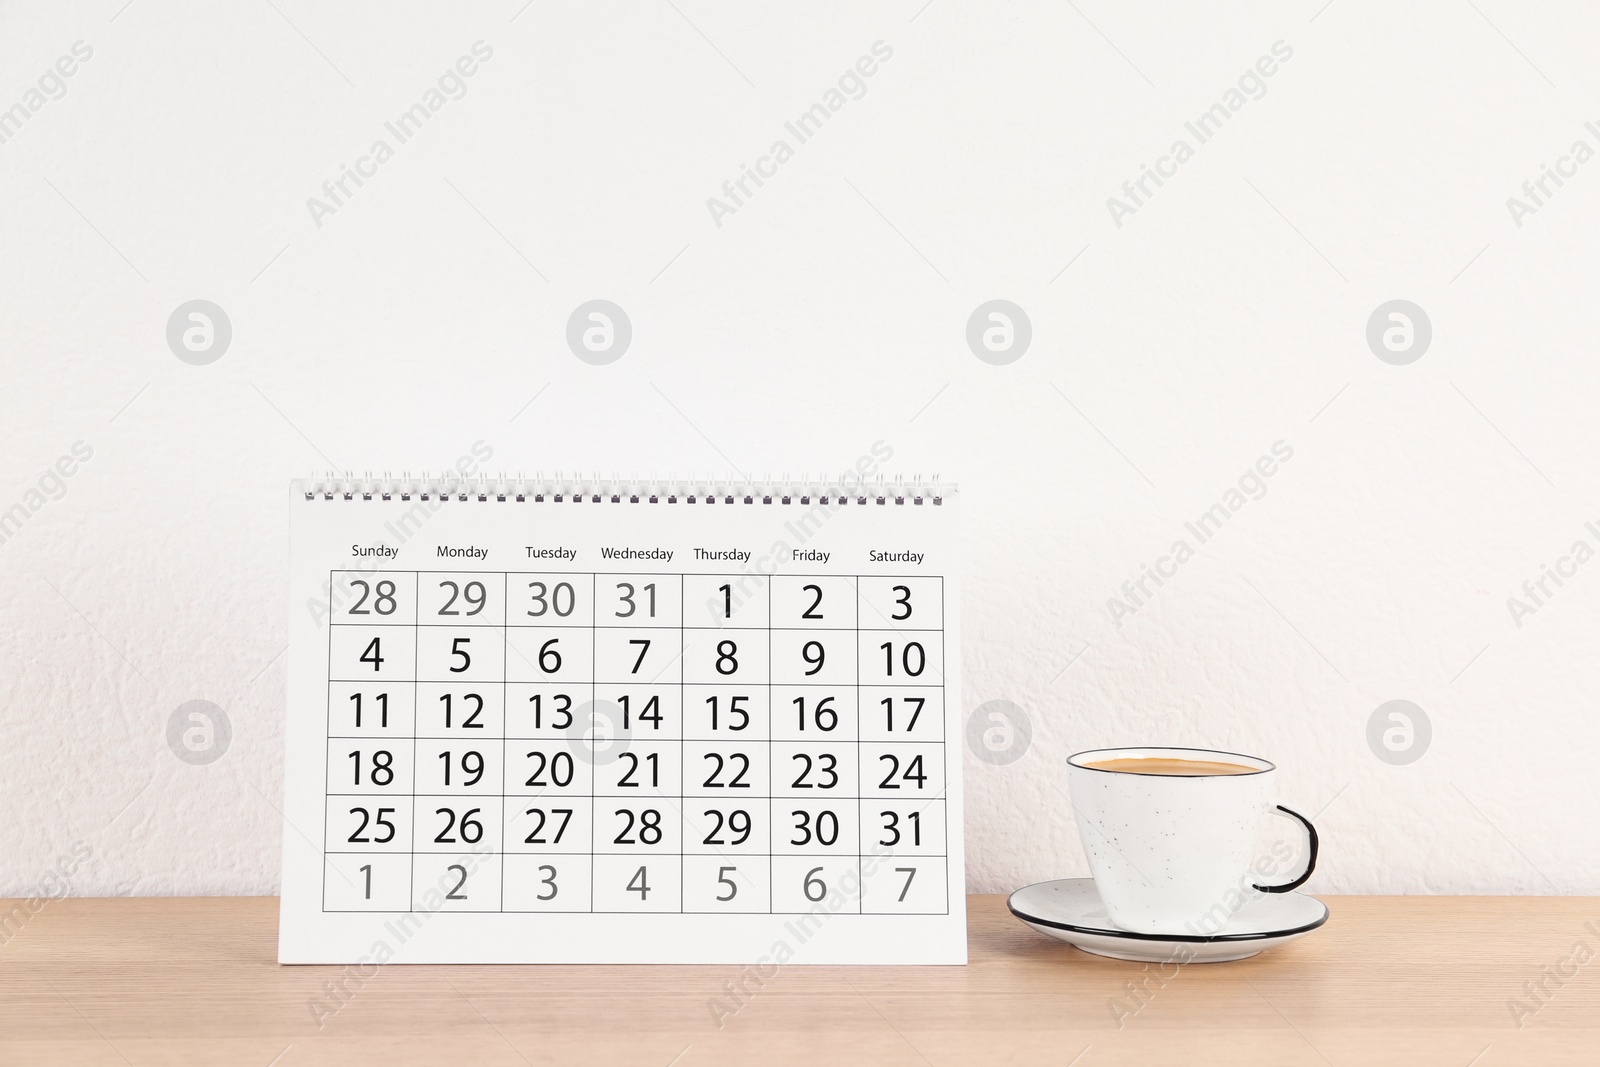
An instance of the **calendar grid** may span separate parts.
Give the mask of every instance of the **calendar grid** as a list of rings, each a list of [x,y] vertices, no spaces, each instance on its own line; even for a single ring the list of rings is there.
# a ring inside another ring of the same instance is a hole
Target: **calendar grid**
[[[948,915],[949,811],[944,578],[936,575],[732,575],[611,571],[369,570],[328,572],[330,584],[385,585],[377,617],[337,596],[328,636],[323,912],[405,912],[442,895],[450,912],[804,915],[844,893],[843,913]],[[563,801],[588,804],[588,848],[552,829]],[[601,616],[606,583],[636,575],[658,584],[616,582],[638,605]],[[763,725],[753,709],[736,729],[733,702],[761,700],[765,738],[724,731]],[[334,781],[335,740],[354,742],[354,778]],[[690,627],[691,579],[698,598],[717,581],[728,582],[727,607],[720,591]],[[708,732],[691,705],[708,693],[727,715]],[[656,600],[676,595],[678,649],[670,649],[671,607],[657,615]],[[764,814],[766,840],[733,829],[736,815],[753,829]],[[937,840],[921,826],[923,812],[940,807]],[[673,806],[678,807],[676,848],[662,838]],[[590,578],[585,617],[575,615],[582,577]],[[760,784],[754,744],[765,744],[765,791]],[[601,801],[629,821],[602,824]],[[698,808],[714,808],[718,822],[697,827]],[[903,593],[906,616],[878,606]],[[349,731],[336,723],[350,704],[357,710]],[[677,746],[676,791],[672,789],[669,746]],[[678,893],[672,901],[669,863],[676,860]],[[616,700],[622,703],[622,729],[609,720]],[[914,591],[923,609],[906,624]],[[493,744],[500,745],[498,783],[492,767]],[[791,807],[799,824],[779,829]],[[765,858],[766,893],[755,884]],[[335,800],[350,800],[349,822]],[[537,797],[552,805],[521,810]],[[409,813],[387,806],[407,799]]]
[[[420,593],[420,574],[412,574],[412,581],[413,644],[412,667],[412,760],[411,783],[412,789],[411,810],[411,852],[407,861],[409,890],[409,900],[414,903],[417,899],[415,882],[416,854],[416,828],[418,821],[418,801],[416,787],[418,756],[418,745],[420,705],[420,636],[421,632],[418,601]]]
[[[686,606],[684,599],[683,577],[679,574],[679,623],[678,627],[679,643],[678,666],[679,714],[678,718],[679,796],[681,806],[679,810],[679,855],[678,862],[680,911],[688,912],[685,895],[685,875],[687,844],[687,837],[690,827],[689,812],[690,808],[686,796],[688,789],[686,774],[687,697],[682,668],[684,657],[687,653]]]
[[[510,617],[509,613],[510,593],[510,574],[502,574],[502,614],[500,631],[502,640],[501,671],[502,714],[501,723],[501,793],[506,794],[509,787],[506,778],[508,767],[508,751],[510,746],[509,667],[510,643]],[[505,828],[510,819],[510,804],[506,795],[501,798],[500,890],[499,899],[504,910],[506,862]]]
[[[594,912],[595,861],[599,815],[596,769],[598,761],[594,757],[594,732],[596,728],[596,702],[598,698],[597,672],[598,620],[598,574],[591,574],[590,610],[590,656],[588,718],[590,777],[589,783],[590,803],[589,894],[589,911]]]
[[[855,665],[856,717],[855,761],[856,777],[856,797],[863,797],[863,788],[861,776],[861,726],[863,711],[861,707],[861,675],[860,658],[858,654]],[[865,911],[865,890],[862,855],[866,847],[866,840],[858,840],[857,845],[856,868],[857,884],[862,897],[858,904],[858,910]],[[862,631],[860,613],[859,578],[854,580],[857,585],[855,629],[857,635]],[[860,833],[862,806],[858,798],[857,805],[857,832]]]
[[[944,826],[942,832],[944,842],[949,842],[949,804],[948,800],[949,762],[948,738],[945,743],[940,745],[942,772],[942,787],[939,797],[945,801],[940,806]],[[946,658],[947,650],[945,644],[945,627],[941,625],[939,632],[941,652],[940,660],[941,664],[940,682],[942,686],[945,680],[944,666],[949,662]],[[945,595],[944,584],[941,579],[939,591],[941,607],[940,618],[942,623],[945,618],[944,599]],[[949,909],[948,887],[945,887],[945,908]],[[944,848],[948,855],[948,843]]]
[[[778,732],[778,713],[773,707],[773,600],[769,591],[766,600],[766,793],[777,792],[773,788],[773,738]],[[778,892],[773,887],[778,879],[778,871],[773,861],[774,840],[773,804],[770,799],[766,803],[766,889],[766,910],[772,912],[778,908]]]
[[[330,739],[335,733],[331,692],[325,716],[325,730]],[[330,795],[332,791],[331,770],[326,752],[323,753],[324,770],[322,778],[325,789]],[[326,816],[323,821],[323,855],[329,855],[331,851],[330,847],[328,827],[329,820]],[[327,648],[331,674],[333,628],[330,624],[328,628]],[[324,911],[328,911],[327,888],[328,879],[325,878],[322,889],[322,906]],[[330,608],[332,592],[334,588],[334,571],[330,570],[328,574],[328,588],[330,592]]]

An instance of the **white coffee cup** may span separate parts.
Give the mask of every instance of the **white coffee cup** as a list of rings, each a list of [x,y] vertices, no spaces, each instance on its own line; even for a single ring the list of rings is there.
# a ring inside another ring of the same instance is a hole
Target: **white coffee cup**
[[[1308,819],[1276,803],[1275,766],[1265,759],[1217,750],[1165,747],[1088,750],[1068,757],[1068,788],[1094,882],[1113,924],[1134,933],[1209,935],[1219,932],[1239,908],[1257,893],[1283,893],[1302,885],[1316,867],[1318,835]],[[1305,832],[1304,871],[1284,884],[1259,884],[1278,864],[1269,857],[1258,859],[1263,826],[1269,813],[1297,820]],[[1208,774],[1157,774],[1095,768],[1089,764],[1152,759],[1229,764],[1245,770]]]

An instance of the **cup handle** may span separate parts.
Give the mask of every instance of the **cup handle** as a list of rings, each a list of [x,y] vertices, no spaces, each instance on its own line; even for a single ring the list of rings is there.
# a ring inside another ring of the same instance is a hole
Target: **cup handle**
[[[1307,836],[1306,865],[1302,873],[1291,881],[1280,885],[1267,885],[1255,884],[1254,888],[1262,893],[1277,894],[1292,891],[1306,882],[1315,869],[1319,847],[1318,833],[1312,823],[1302,815],[1282,805],[1277,805],[1272,813],[1294,818],[1304,829]]]

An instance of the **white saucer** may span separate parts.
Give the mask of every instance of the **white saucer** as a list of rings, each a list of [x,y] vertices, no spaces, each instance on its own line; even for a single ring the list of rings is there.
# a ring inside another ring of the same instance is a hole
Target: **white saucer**
[[[1008,899],[1009,911],[1027,925],[1089,953],[1138,962],[1223,962],[1248,958],[1264,950],[1304,937],[1325,923],[1330,912],[1320,900],[1295,892],[1278,895],[1255,894],[1220,932],[1212,936],[1132,933],[1113,926],[1091,878],[1076,878],[1035,883],[1015,891]]]

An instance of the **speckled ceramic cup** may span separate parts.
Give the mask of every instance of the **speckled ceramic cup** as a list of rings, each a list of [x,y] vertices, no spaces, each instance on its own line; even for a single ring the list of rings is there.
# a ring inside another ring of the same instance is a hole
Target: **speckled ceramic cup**
[[[1317,835],[1309,820],[1276,803],[1275,766],[1265,759],[1228,752],[1185,748],[1153,747],[1092,750],[1068,758],[1068,785],[1080,833],[1094,881],[1112,924],[1139,934],[1207,936],[1219,932],[1239,908],[1257,893],[1285,893],[1304,883],[1316,865]],[[1274,884],[1266,879],[1282,868],[1291,851],[1281,843],[1274,854],[1258,856],[1264,822],[1270,813],[1297,820],[1306,834],[1302,872],[1290,881]],[[1093,767],[1113,762],[1127,766],[1158,760],[1233,765],[1228,773],[1163,774]]]

